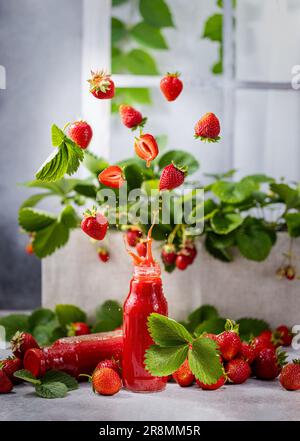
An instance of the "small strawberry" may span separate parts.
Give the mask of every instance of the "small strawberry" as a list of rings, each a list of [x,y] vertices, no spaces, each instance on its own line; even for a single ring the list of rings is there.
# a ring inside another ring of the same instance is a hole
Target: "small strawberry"
[[[205,390],[216,390],[223,386],[225,382],[225,380],[224,376],[221,376],[217,382],[213,384],[209,385],[204,383],[197,379],[196,380],[197,385],[202,389]]]
[[[279,374],[283,365],[286,364],[286,353],[277,351],[274,349],[269,348],[265,348],[260,351],[255,360],[253,364],[253,371],[256,377],[260,379],[267,380],[272,380],[276,378]]]
[[[161,79],[160,83],[160,87],[161,91],[165,97],[168,101],[173,101],[179,96],[182,91],[183,87],[183,83],[182,82],[179,78],[180,74],[178,72],[174,73],[168,73]]]
[[[121,188],[125,181],[123,171],[121,167],[117,166],[110,166],[105,169],[99,174],[98,179],[100,183],[107,186],[111,188]]]
[[[142,159],[146,161],[146,167],[150,167],[151,163],[157,156],[159,152],[158,146],[156,141],[154,137],[150,134],[141,134],[140,137],[135,138],[134,148],[137,155]]]
[[[185,360],[185,361],[176,372],[173,373],[173,378],[181,387],[185,387],[190,386],[194,382],[195,378],[189,367],[188,360]]]
[[[26,245],[25,250],[27,254],[32,255],[34,252],[33,248],[32,241],[31,241]]]
[[[75,336],[86,335],[91,333],[89,326],[86,323],[82,322],[75,322],[68,325],[67,326],[68,336]]]
[[[92,377],[93,390],[98,393],[102,395],[113,395],[119,392],[122,386],[122,382],[119,375],[114,369],[108,368],[103,368],[99,369],[96,369],[93,374]]]
[[[160,179],[159,186],[159,190],[171,190],[178,187],[183,184],[185,177],[187,169],[183,167],[183,168],[178,167],[176,166],[172,163],[164,168],[161,174]]]
[[[231,360],[226,364],[226,368],[225,369],[227,377],[232,383],[237,384],[241,384],[245,382],[250,376],[251,372],[251,370],[247,362],[244,360],[240,358],[236,358],[232,360]]]
[[[244,360],[250,365],[253,363],[257,354],[256,350],[254,346],[245,342],[242,342],[241,345],[240,350],[238,354],[238,357]]]
[[[178,269],[181,270],[185,270],[189,265],[190,260],[189,260],[188,256],[182,255],[183,254],[178,254],[176,258],[175,264]]]
[[[290,265],[288,265],[284,268],[285,272],[285,275],[286,279],[291,280],[295,279],[296,274],[296,270],[295,270],[294,266]]]
[[[263,333],[258,336],[252,339],[251,343],[250,343],[253,348],[255,349],[257,355],[262,349],[268,348],[273,349],[274,351],[275,347],[271,340],[271,337],[268,337],[266,333]]]
[[[193,262],[197,254],[197,251],[195,247],[194,246],[192,247],[183,247],[178,254],[181,255],[185,256],[188,261],[188,262],[190,266]]]
[[[290,363],[283,367],[279,379],[282,386],[286,389],[291,391],[300,389],[300,360],[293,360],[293,363]]]
[[[105,263],[109,260],[110,256],[108,250],[106,248],[100,247],[102,248],[98,248],[98,251],[97,249],[99,260],[100,260]]]
[[[140,257],[146,257],[147,253],[147,246],[145,242],[143,241],[141,241],[137,243],[136,247],[135,247],[137,252]]]
[[[13,337],[11,341],[11,348],[13,353],[15,357],[22,359],[23,359],[24,356],[27,350],[33,348],[40,348],[38,344],[32,335],[28,333],[24,332],[17,331]]]
[[[120,105],[119,110],[120,115],[123,123],[126,127],[131,129],[134,130],[138,128],[139,127],[143,127],[146,122],[147,118],[143,118],[142,114],[138,111],[132,107],[128,105]]]
[[[163,261],[165,265],[173,265],[175,262],[177,255],[175,246],[172,244],[165,244],[162,249],[161,255],[162,261]]]
[[[217,336],[217,340],[220,350],[222,356],[224,360],[228,361],[232,359],[237,355],[240,350],[241,346],[241,342],[240,338],[238,334],[238,326],[232,320],[227,320],[225,326],[225,331]]]
[[[80,121],[76,121],[70,125],[68,132],[69,137],[77,144],[80,148],[85,149],[87,148],[91,140],[93,134],[91,126],[85,121],[79,120]]]
[[[86,233],[89,236],[96,240],[103,240],[106,234],[108,227],[108,221],[106,217],[100,213],[97,212],[95,208],[91,209],[93,210],[88,210],[84,213],[84,217],[81,223],[81,227],[82,231]]]
[[[218,119],[214,113],[208,112],[210,113],[207,113],[196,123],[195,128],[195,138],[200,138],[202,142],[203,141],[212,142],[216,142],[221,138],[219,137],[220,131],[220,124]]]
[[[293,336],[293,335],[289,328],[285,325],[281,325],[277,327],[275,332],[279,334],[279,337],[282,345],[285,346],[290,346],[292,342]]]
[[[18,370],[22,369],[23,365],[22,360],[19,358],[14,358],[13,357],[0,361],[0,370],[3,370],[4,372],[7,376],[13,383],[17,383],[18,382],[16,378],[15,378],[13,374]]]
[[[107,359],[98,363],[95,370],[101,369],[104,368],[108,368],[112,369],[121,376],[121,368],[119,362],[113,359]]]
[[[126,239],[129,246],[134,247],[136,246],[143,234],[141,230],[136,228],[137,229],[132,229],[129,229],[126,234]]]
[[[110,99],[114,97],[115,91],[115,86],[113,80],[109,77],[111,76],[107,74],[103,71],[95,72],[91,71],[91,79],[87,80],[90,84],[90,91],[96,98],[101,99]]]
[[[11,392],[13,388],[13,383],[5,373],[4,370],[0,370],[0,394],[5,394]]]

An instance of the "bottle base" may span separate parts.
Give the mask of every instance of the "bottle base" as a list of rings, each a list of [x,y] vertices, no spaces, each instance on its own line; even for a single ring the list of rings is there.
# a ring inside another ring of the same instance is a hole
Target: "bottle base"
[[[162,392],[166,389],[166,385],[159,389],[151,390],[149,388],[147,389],[136,389],[125,385],[125,389],[131,392],[136,393],[146,394],[149,393],[157,393]]]

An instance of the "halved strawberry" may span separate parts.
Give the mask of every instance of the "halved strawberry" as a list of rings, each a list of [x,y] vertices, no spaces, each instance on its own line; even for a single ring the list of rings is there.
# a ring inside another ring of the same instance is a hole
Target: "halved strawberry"
[[[137,155],[142,159],[146,161],[146,167],[150,167],[151,163],[157,156],[159,152],[158,146],[156,141],[154,137],[150,134],[141,134],[140,137],[135,138],[134,148]]]
[[[118,166],[109,166],[100,173],[98,177],[99,182],[109,187],[114,188],[119,188],[123,185],[125,181],[122,168]]]

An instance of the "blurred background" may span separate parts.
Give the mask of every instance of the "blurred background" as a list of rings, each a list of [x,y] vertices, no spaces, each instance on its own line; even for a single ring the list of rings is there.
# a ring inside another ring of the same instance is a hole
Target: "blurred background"
[[[30,195],[30,191],[19,184],[32,179],[37,169],[51,150],[50,127],[54,122],[61,127],[67,122],[83,116],[93,125],[94,137],[89,149],[113,162],[132,156],[132,135],[120,122],[117,110],[120,103],[125,102],[139,108],[149,119],[148,130],[155,135],[166,135],[167,147],[191,151],[202,165],[198,178],[205,182],[204,173],[222,172],[235,168],[240,176],[250,173],[266,173],[276,178],[285,177],[287,181],[298,181],[300,177],[300,94],[295,81],[300,62],[300,0],[293,0],[104,0],[0,0],[0,110],[1,132],[1,226],[0,309],[30,309],[39,305],[41,296],[41,264],[38,259],[25,253],[26,235],[19,234],[17,217],[20,204]],[[89,70],[103,67],[112,71],[117,88],[116,98],[111,103],[96,103],[88,92]],[[207,110],[219,115],[222,128],[222,141],[217,144],[201,145],[193,139],[193,125]],[[178,100],[171,105],[163,99],[159,89],[160,76],[167,72],[180,71],[185,90]]]

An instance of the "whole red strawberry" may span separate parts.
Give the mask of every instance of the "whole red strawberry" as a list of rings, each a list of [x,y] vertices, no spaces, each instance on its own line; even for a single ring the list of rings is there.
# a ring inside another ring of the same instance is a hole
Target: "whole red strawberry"
[[[141,134],[139,137],[135,138],[134,148],[137,155],[142,159],[146,161],[146,167],[150,167],[151,163],[157,156],[159,152],[158,145],[154,137],[150,134]]]
[[[181,254],[178,254],[176,258],[175,264],[178,269],[180,270],[184,270],[189,266],[190,262],[189,257]]]
[[[148,118],[143,118],[142,114],[138,111],[132,107],[128,105],[120,105],[119,110],[120,115],[122,121],[125,126],[133,130],[134,130],[138,127],[143,127],[147,119]]]
[[[147,246],[145,242],[143,241],[139,241],[141,242],[138,242],[136,246],[136,250],[139,256],[142,257],[146,257],[147,253]]]
[[[175,373],[173,373],[173,378],[181,387],[185,387],[190,386],[194,382],[195,378],[189,367],[188,360],[185,360],[185,361]]]
[[[31,241],[26,245],[25,250],[27,254],[32,255],[34,253],[32,241]]]
[[[92,383],[94,392],[96,392],[102,395],[113,395],[119,392],[122,386],[122,382],[120,377],[114,369],[104,367],[106,368],[96,369],[92,376]]]
[[[242,342],[241,345],[240,350],[238,354],[238,357],[244,360],[250,365],[253,363],[257,354],[256,350],[254,346],[245,342]]]
[[[68,332],[68,336],[75,336],[86,335],[91,333],[89,326],[86,323],[82,322],[74,322],[67,326]]]
[[[292,342],[293,336],[293,335],[290,329],[285,325],[281,325],[276,328],[276,333],[278,333],[282,345],[285,346],[290,346]]]
[[[276,378],[279,374],[281,370],[281,367],[285,364],[286,356],[285,352],[279,352],[274,349],[270,348],[265,348],[260,351],[255,360],[253,364],[253,371],[255,376],[260,379],[267,380],[272,380]]]
[[[0,370],[0,394],[5,394],[11,392],[13,388],[13,383],[5,373],[4,370]]]
[[[121,376],[121,368],[119,362],[113,359],[107,359],[98,363],[98,364],[95,370],[101,369],[104,368],[108,368],[112,369]]]
[[[241,342],[240,338],[238,334],[238,326],[232,320],[227,320],[225,326],[225,330],[223,333],[219,334],[217,338],[217,342],[219,346],[221,354],[224,360],[228,361],[232,359],[237,355],[240,350],[241,346]]]
[[[99,174],[98,179],[100,183],[107,186],[111,188],[121,188],[125,181],[122,168],[118,166],[110,166],[105,169]]]
[[[106,217],[100,213],[99,213],[93,208],[92,210],[88,210],[84,213],[84,217],[81,223],[81,227],[82,231],[86,233],[89,236],[96,240],[103,240],[106,234],[108,227],[108,221]]]
[[[172,163],[164,168],[161,174],[159,185],[159,190],[171,190],[183,184],[185,177],[186,173],[186,169],[185,168],[181,168],[176,166]]]
[[[91,126],[85,121],[79,120],[80,121],[76,121],[70,125],[68,132],[69,137],[77,144],[80,148],[85,149],[87,148],[91,140],[93,134]]]
[[[134,247],[136,246],[142,236],[143,232],[139,229],[129,229],[126,234],[126,239],[129,246]]]
[[[113,81],[110,77],[110,75],[106,74],[104,71],[100,71],[96,72],[91,71],[91,77],[88,81],[90,84],[90,91],[96,98],[101,99],[110,99],[114,97],[115,91],[115,86]]]
[[[24,356],[27,350],[33,348],[40,348],[37,342],[34,337],[30,334],[25,332],[21,332],[17,331],[15,335],[13,337],[11,341],[11,348],[13,353],[15,357],[22,359],[23,359]]]
[[[290,363],[283,367],[279,379],[281,384],[285,389],[293,391],[294,390],[299,390],[300,388],[300,360],[293,360],[293,363]]]
[[[210,113],[207,113],[196,123],[195,128],[195,138],[199,138],[203,141],[212,142],[216,142],[221,138],[219,137],[220,131],[220,124],[218,119],[214,113],[208,112]]]
[[[197,254],[197,251],[195,246],[194,245],[192,246],[185,246],[182,248],[178,254],[179,255],[185,256],[188,263],[190,265],[192,264]]]
[[[160,83],[160,87],[161,91],[165,97],[168,101],[173,101],[179,96],[182,91],[183,87],[183,83],[182,82],[179,78],[180,74],[178,72],[174,73],[168,73],[161,79]]]
[[[21,359],[16,357],[14,359],[13,357],[0,361],[0,370],[3,370],[4,372],[7,376],[13,383],[17,383],[19,381],[14,377],[14,373],[19,370],[23,368],[23,364]]]
[[[106,248],[100,247],[102,248],[98,248],[98,251],[97,249],[99,260],[100,260],[105,263],[109,260],[110,256],[108,250]]]
[[[165,244],[162,249],[161,256],[163,262],[167,265],[173,265],[175,262],[177,255],[175,246],[172,244]]]
[[[275,350],[275,346],[272,342],[270,338],[268,338],[266,334],[262,334],[252,339],[251,344],[251,345],[255,350],[257,354],[263,349],[268,348]]]
[[[245,382],[250,376],[251,372],[251,370],[248,363],[244,360],[240,358],[236,358],[234,359],[229,361],[226,365],[226,370],[225,368],[226,374],[227,376],[230,381],[235,384],[241,384]]]
[[[225,380],[224,376],[221,376],[217,382],[213,384],[209,385],[204,383],[197,379],[196,378],[196,382],[201,389],[206,390],[216,390],[223,386],[225,382]]]

